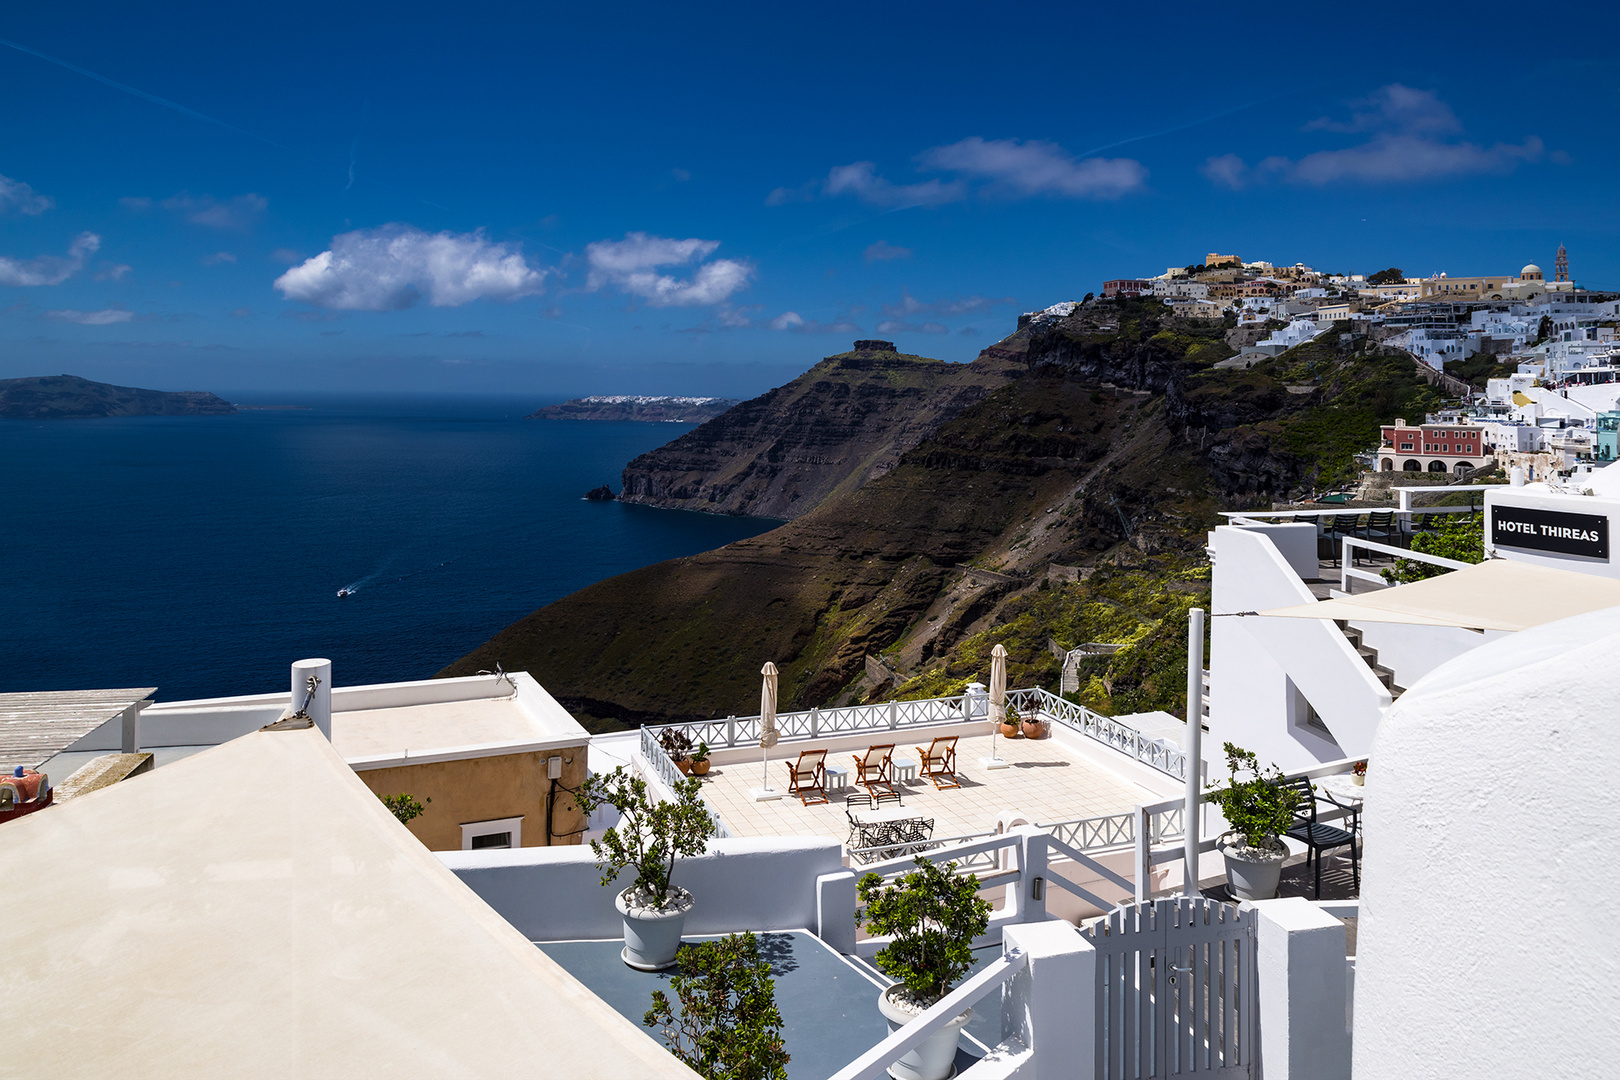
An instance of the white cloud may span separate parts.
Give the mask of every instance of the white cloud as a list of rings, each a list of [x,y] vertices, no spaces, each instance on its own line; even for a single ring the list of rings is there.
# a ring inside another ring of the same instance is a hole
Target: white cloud
[[[202,264],[211,266],[226,263],[234,264],[238,261],[236,256],[230,252],[220,251],[211,255],[205,256],[200,260]]]
[[[1116,198],[1144,187],[1148,170],[1134,159],[1087,158],[1075,160],[1058,144],[1039,141],[1021,142],[1015,139],[987,140],[975,135],[953,144],[926,151],[918,157],[925,167],[954,172],[990,182],[990,193],[1022,197],[1044,195],[1074,198]]]
[[[1506,174],[1545,155],[1545,146],[1539,138],[1531,135],[1518,144],[1500,143],[1488,146],[1452,139],[1462,128],[1452,109],[1432,92],[1390,83],[1354,106],[1351,118],[1342,122],[1323,117],[1307,125],[1305,130],[1369,136],[1361,144],[1341,149],[1316,151],[1297,160],[1271,155],[1251,167],[1233,153],[1207,159],[1200,171],[1212,182],[1234,190],[1275,179],[1318,186],[1342,181],[1373,183],[1412,182],[1491,173]]]
[[[947,327],[937,322],[929,322],[918,324],[897,320],[884,320],[878,324],[877,331],[881,333],[918,333],[941,334],[949,332]]]
[[[599,241],[586,245],[586,257],[589,268],[587,287],[594,290],[608,284],[645,300],[652,307],[695,306],[721,303],[748,284],[755,270],[750,263],[725,258],[701,263],[719,247],[719,242],[694,238],[681,240],[654,236],[640,232],[630,232],[620,241]],[[658,271],[659,267],[677,266],[699,262],[690,278],[680,278]]]
[[[847,316],[841,315],[830,322],[821,322],[817,320],[806,320],[796,312],[786,311],[768,324],[770,329],[791,331],[799,333],[816,334],[820,333],[857,334],[864,332],[862,328],[852,322]]]
[[[189,222],[213,228],[236,231],[249,231],[267,209],[268,201],[257,193],[249,193],[226,200],[219,200],[209,195],[194,197],[185,191],[162,202],[163,208],[180,213]]]
[[[766,200],[770,206],[849,194],[877,207],[902,208],[938,205],[964,200],[975,193],[988,197],[1017,198],[1041,195],[1072,198],[1113,199],[1144,187],[1148,170],[1134,159],[1073,158],[1059,145],[1042,141],[988,140],[975,136],[924,151],[916,159],[922,169],[956,174],[948,179],[932,179],[916,183],[896,183],[878,174],[874,162],[861,161],[831,169],[824,181],[814,181],[796,188],[776,188]]]
[[[891,245],[885,241],[881,240],[872,244],[865,249],[864,258],[867,263],[898,260],[911,258],[913,253],[911,249],[899,246]]]
[[[27,183],[0,175],[0,211],[11,209],[28,216],[37,216],[54,206],[54,200],[47,196],[40,195]]]
[[[1015,297],[989,298],[976,295],[947,300],[943,299],[930,303],[924,303],[911,296],[908,290],[902,288],[902,299],[899,303],[883,305],[883,313],[892,318],[904,318],[920,314],[932,314],[952,316],[982,312],[999,305],[1015,305],[1017,301]]]
[[[94,326],[108,325],[127,322],[133,318],[133,312],[121,309],[106,309],[95,311],[85,311],[65,309],[45,311],[46,317],[54,320]]]
[[[99,249],[101,241],[98,235],[86,232],[80,234],[71,245],[66,257],[45,255],[28,260],[18,260],[0,256],[0,285],[28,287],[60,284],[84,267],[87,256]]]
[[[488,241],[481,232],[461,234],[442,232],[431,234],[407,225],[392,224],[373,230],[359,230],[334,237],[331,248],[286,271],[273,284],[287,298],[330,309],[376,311],[405,309],[424,299],[434,307],[458,306],[478,299],[510,300],[541,293],[548,270],[531,268],[517,247]]]
[[[129,264],[122,264],[103,262],[100,269],[95,276],[96,281],[110,280],[117,281],[121,280],[133,270]]]
[[[796,328],[803,325],[805,321],[796,311],[785,311],[768,324],[770,329],[779,331]]]

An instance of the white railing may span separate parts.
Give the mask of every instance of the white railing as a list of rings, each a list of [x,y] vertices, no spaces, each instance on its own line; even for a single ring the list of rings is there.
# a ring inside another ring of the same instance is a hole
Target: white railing
[[[1177,779],[1185,779],[1186,759],[1183,750],[1158,740],[1148,738],[1136,729],[1038,688],[1008,691],[1007,702],[1021,713],[1035,713],[1113,748]]]
[[[673,794],[677,784],[686,778],[659,742],[655,730],[643,727],[640,736],[640,747],[642,756],[652,770],[655,777],[669,793]],[[722,816],[704,799],[715,825],[715,837],[728,838],[732,836]]]
[[[967,980],[913,1020],[861,1055],[834,1075],[831,1080],[876,1080],[887,1075],[888,1067],[948,1024],[965,1009],[974,1005],[1024,970],[1029,960],[1021,950],[1013,949]]]
[[[1363,539],[1346,537],[1342,541],[1341,568],[1342,590],[1347,594],[1353,593],[1353,582],[1359,580],[1385,587],[1389,584],[1381,575],[1356,568],[1354,551],[1392,555],[1400,559],[1431,564],[1450,570],[1464,569],[1473,564]]]
[[[966,695],[780,713],[777,718],[777,731],[782,742],[810,741],[835,735],[896,730],[986,719],[971,710],[988,699]],[[1178,748],[1144,736],[1138,730],[1041,689],[1008,690],[1007,703],[1021,713],[1036,714],[1111,747],[1179,780],[1185,776],[1185,754]],[[759,716],[643,727],[643,739],[670,729],[680,731],[696,745],[701,741],[713,748],[758,745]]]
[[[864,866],[896,859],[906,859],[947,846],[966,844],[1000,835],[992,830],[952,837],[882,844],[847,850],[852,862]],[[960,865],[965,870],[976,872],[983,870],[988,872],[998,869],[999,863],[994,852],[978,851],[965,856]]]
[[[786,741],[813,740],[836,735],[954,723],[972,719],[967,712],[967,694],[947,697],[886,702],[866,705],[821,708],[779,713],[776,719],[776,729],[780,739]],[[684,733],[695,745],[704,741],[712,748],[757,745],[760,732],[758,715],[657,726],[654,731],[674,729]]]

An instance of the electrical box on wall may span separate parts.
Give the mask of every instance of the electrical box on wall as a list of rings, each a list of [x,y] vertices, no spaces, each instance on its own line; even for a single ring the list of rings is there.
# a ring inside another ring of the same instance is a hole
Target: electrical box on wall
[[[563,760],[561,756],[550,756],[547,762],[547,775],[549,779],[559,779],[561,775]]]

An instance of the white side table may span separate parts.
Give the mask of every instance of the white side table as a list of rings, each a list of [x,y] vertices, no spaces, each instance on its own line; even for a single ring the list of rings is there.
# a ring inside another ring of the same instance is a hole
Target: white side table
[[[824,771],[826,778],[826,786],[829,792],[834,791],[848,791],[849,771],[846,767],[833,765],[824,765]]]
[[[919,767],[916,762],[908,758],[896,757],[891,760],[891,768],[897,783],[909,783],[915,781]]]
[[[1357,810],[1361,809],[1365,789],[1363,785],[1354,784],[1350,774],[1336,774],[1319,778],[1315,782],[1320,793],[1327,795],[1339,803]]]

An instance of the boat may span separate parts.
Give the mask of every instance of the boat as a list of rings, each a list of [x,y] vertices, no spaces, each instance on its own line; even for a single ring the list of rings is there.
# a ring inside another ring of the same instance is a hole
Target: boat
[[[336,594],[337,598],[344,598],[354,594],[355,590],[349,587],[344,587],[339,589]]]

